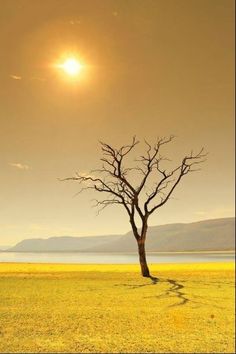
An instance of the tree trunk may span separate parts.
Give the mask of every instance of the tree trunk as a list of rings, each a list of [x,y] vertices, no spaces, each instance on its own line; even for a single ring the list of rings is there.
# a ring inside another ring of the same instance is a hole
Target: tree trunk
[[[146,259],[145,242],[145,240],[139,240],[138,243],[139,259],[141,268],[141,272],[143,277],[150,277],[150,274]]]

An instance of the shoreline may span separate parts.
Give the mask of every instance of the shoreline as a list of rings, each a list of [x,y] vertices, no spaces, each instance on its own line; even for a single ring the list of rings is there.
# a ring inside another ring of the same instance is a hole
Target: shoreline
[[[29,254],[35,253],[38,254],[56,254],[54,253],[62,254],[69,253],[84,254],[88,253],[89,254],[118,254],[123,255],[134,254],[138,253],[136,251],[130,252],[115,252],[113,251],[109,252],[103,251],[105,252],[99,252],[91,251],[93,252],[87,251],[72,251],[74,250],[68,251],[14,251],[0,250],[0,253],[19,253],[24,254],[22,253]],[[146,254],[175,254],[224,254],[226,253],[231,254],[235,254],[236,250],[225,250],[209,251],[205,250],[207,251],[146,251]]]

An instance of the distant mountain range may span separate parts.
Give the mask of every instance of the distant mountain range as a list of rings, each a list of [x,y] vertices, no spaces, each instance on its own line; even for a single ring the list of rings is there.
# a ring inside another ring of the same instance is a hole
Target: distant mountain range
[[[226,251],[235,249],[235,235],[234,230],[235,218],[226,218],[207,220],[191,223],[187,223],[170,224],[158,226],[153,226],[149,227],[146,245],[147,251],[158,252],[173,252],[196,251]],[[131,231],[123,235],[101,236],[81,237],[72,237],[68,236],[60,237],[53,237],[46,239],[27,239],[20,242],[13,247],[9,248],[6,252],[124,252],[135,252],[137,249],[136,242]]]

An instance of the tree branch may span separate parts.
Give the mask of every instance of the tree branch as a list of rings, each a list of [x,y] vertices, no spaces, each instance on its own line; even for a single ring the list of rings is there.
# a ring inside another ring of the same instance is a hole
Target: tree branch
[[[135,167],[126,167],[125,162],[126,156],[129,155],[139,142],[134,135],[131,143],[123,146],[117,149],[106,143],[101,142],[102,158],[101,156],[102,165],[100,169],[93,170],[91,175],[77,174],[73,177],[62,179],[65,181],[71,180],[76,181],[83,185],[79,193],[84,190],[92,189],[100,193],[106,193],[109,197],[100,201],[96,199],[96,205],[99,209],[99,212],[108,206],[116,204],[123,206],[128,214],[135,238],[138,240],[146,237],[147,225],[148,217],[167,202],[184,176],[191,172],[199,170],[198,166],[205,161],[207,155],[202,148],[196,155],[192,152],[183,158],[181,163],[175,168],[170,171],[161,168],[160,164],[167,159],[160,155],[160,151],[163,146],[169,143],[175,138],[172,134],[170,137],[159,138],[153,146],[145,140],[146,150],[145,154],[140,156],[138,160],[139,164]],[[155,185],[149,193],[145,192],[148,182],[148,180],[152,173],[157,173],[157,180]],[[128,175],[135,171],[141,172],[141,178],[136,188]],[[135,219],[137,215],[140,219],[142,224],[141,235],[139,234]],[[92,176],[95,173],[102,177]],[[143,191],[146,196],[143,200]],[[140,205],[142,200],[142,209]]]

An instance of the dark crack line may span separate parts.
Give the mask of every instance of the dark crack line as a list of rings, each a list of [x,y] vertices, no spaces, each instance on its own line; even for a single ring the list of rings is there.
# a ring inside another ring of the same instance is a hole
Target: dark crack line
[[[184,289],[184,285],[180,284],[176,280],[172,279],[164,279],[162,280],[158,278],[150,276],[150,278],[152,281],[152,283],[146,284],[133,285],[127,284],[123,284],[123,286],[127,286],[131,289],[135,289],[143,287],[152,285],[156,285],[159,282],[167,282],[167,283],[172,286],[167,290],[166,290],[164,294],[153,296],[157,298],[172,297],[176,297],[181,300],[179,301],[181,302],[168,306],[169,307],[181,306],[184,305],[190,301],[186,296],[186,294],[180,290]],[[152,298],[150,297],[144,297],[147,298]],[[119,286],[118,284],[114,286]]]
[[[191,300],[187,298],[185,293],[180,290],[184,289],[184,285],[183,285],[179,283],[175,280],[171,279],[162,279],[164,280],[158,279],[159,282],[166,282],[172,286],[162,294],[154,296],[154,297],[159,298],[165,298],[176,297],[181,300],[179,303],[173,304],[167,307],[171,307],[180,306],[184,305],[190,301]],[[152,298],[150,297],[145,297],[148,298]]]
[[[180,290],[184,289],[184,286],[176,281],[177,280],[170,279],[166,279],[167,282],[173,286],[167,291],[168,294],[172,293],[181,300],[180,302],[169,306],[170,307],[180,306],[185,304],[190,301],[186,296],[186,294]]]
[[[148,286],[157,284],[159,280],[158,278],[150,276],[151,277],[147,277],[152,280],[152,283],[144,284],[130,285],[132,284],[123,284],[121,285],[131,288],[129,289],[134,289]],[[115,286],[120,286],[120,284],[115,284]]]

